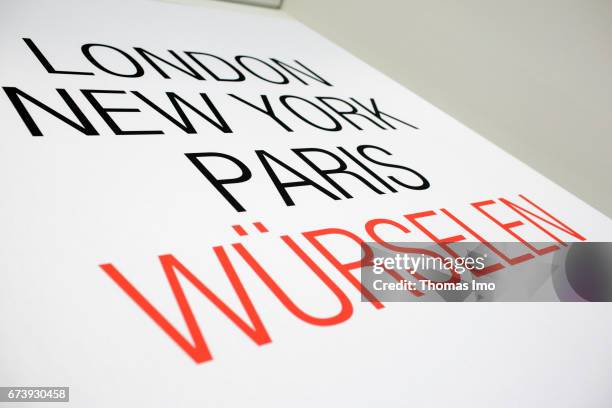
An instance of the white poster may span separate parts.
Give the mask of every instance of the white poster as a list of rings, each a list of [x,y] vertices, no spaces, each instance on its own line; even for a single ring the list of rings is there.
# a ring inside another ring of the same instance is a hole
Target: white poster
[[[294,20],[277,12],[214,3],[192,6],[141,0],[18,0],[0,4],[0,187],[1,264],[0,307],[0,387],[69,387],[69,405],[81,407],[446,406],[606,406],[610,399],[609,306],[522,303],[480,304],[366,301],[360,279],[361,246],[367,242],[427,242],[444,245],[462,242],[518,242],[522,251],[500,255],[500,270],[518,263],[537,263],[544,253],[529,243],[607,242],[612,238],[612,221],[425,101]],[[538,294],[557,293],[553,281],[540,281]]]

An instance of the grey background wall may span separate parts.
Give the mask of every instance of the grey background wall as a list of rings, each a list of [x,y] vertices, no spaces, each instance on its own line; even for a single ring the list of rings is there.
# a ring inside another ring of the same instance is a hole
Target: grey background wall
[[[283,0],[283,10],[413,91],[609,216],[612,216],[612,81],[612,0],[461,0]]]

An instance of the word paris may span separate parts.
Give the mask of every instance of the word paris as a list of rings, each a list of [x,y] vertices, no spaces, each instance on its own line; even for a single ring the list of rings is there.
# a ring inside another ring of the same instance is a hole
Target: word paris
[[[319,148],[297,148],[291,150],[311,171],[314,175],[324,180],[325,185],[318,183],[312,178],[302,173],[290,165],[264,150],[256,150],[255,153],[270,180],[287,206],[294,206],[295,202],[289,193],[289,188],[304,187],[313,188],[322,195],[334,200],[354,198],[339,181],[357,180],[359,184],[380,195],[388,192],[397,193],[399,188],[414,190],[423,190],[430,187],[429,181],[420,173],[408,167],[392,163],[375,156],[392,156],[390,152],[380,147],[371,145],[359,145],[353,153],[338,145],[336,152]],[[226,187],[226,185],[246,182],[252,179],[252,171],[244,162],[231,155],[216,152],[186,153],[189,159],[236,211],[243,212],[247,210]],[[232,168],[232,177],[224,178],[212,171],[207,163],[211,158],[228,165]],[[331,168],[321,164],[321,158],[334,162]],[[281,173],[291,173],[291,179],[281,180]],[[386,173],[380,173],[382,167]]]
[[[375,98],[362,98],[326,96],[308,97],[286,94],[273,98],[266,95],[255,97],[242,97],[232,93],[225,94],[222,100],[214,100],[206,92],[190,98],[165,90],[165,99],[157,95],[146,95],[136,90],[106,89],[80,89],[80,96],[63,88],[56,89],[58,95],[53,102],[43,102],[40,97],[13,86],[3,86],[3,89],[32,136],[45,135],[33,116],[33,108],[51,115],[72,130],[88,136],[100,135],[100,129],[95,127],[86,112],[94,110],[115,135],[165,134],[168,130],[164,125],[187,134],[197,134],[202,123],[209,130],[232,134],[234,125],[223,110],[232,110],[228,103],[238,104],[256,115],[261,115],[284,131],[293,132],[296,126],[306,126],[325,131],[336,132],[347,126],[359,130],[366,128],[386,130],[401,126],[416,130],[418,126],[381,110]],[[203,81],[209,79],[219,82],[239,82],[251,80],[278,85],[296,84],[306,86],[314,84],[328,88],[334,85],[300,61],[284,62],[276,58],[262,59],[245,55],[236,56],[229,60],[213,54],[192,51],[157,53],[138,47],[128,52],[110,45],[89,43],[82,46],[80,51],[93,70],[61,69],[45,55],[32,39],[24,38],[24,42],[35,58],[49,74],[64,76],[107,76],[129,78],[139,78],[151,74],[158,78]],[[139,129],[125,128],[115,115],[120,114],[124,121],[127,113],[138,114]],[[153,123],[148,123],[141,108],[146,108],[149,115],[153,113]],[[87,110],[79,105],[81,98],[88,102]],[[67,116],[61,113],[66,111],[72,112]],[[236,122],[244,122],[248,115]],[[192,123],[194,116],[200,123]]]

